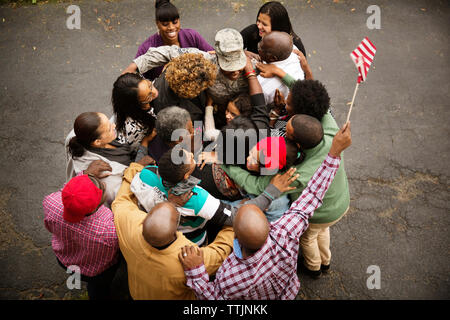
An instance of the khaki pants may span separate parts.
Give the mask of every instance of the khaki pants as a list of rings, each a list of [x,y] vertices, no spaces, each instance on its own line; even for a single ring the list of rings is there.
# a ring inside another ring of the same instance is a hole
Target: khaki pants
[[[330,223],[322,224],[310,224],[308,228],[305,232],[300,239],[300,245],[305,262],[305,266],[309,269],[315,271],[320,270],[321,264],[325,265],[329,265],[331,260],[330,241],[330,232],[329,227],[335,224],[348,212],[349,208],[347,208],[343,215],[338,219]]]

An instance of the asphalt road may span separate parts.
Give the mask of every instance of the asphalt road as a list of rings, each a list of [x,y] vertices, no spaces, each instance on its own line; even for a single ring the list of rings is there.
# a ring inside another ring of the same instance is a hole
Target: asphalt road
[[[449,218],[449,138],[449,39],[450,3],[446,1],[297,1],[285,0],[295,31],[303,40],[315,78],[323,82],[329,90],[338,124],[344,123],[358,74],[348,55],[367,35],[378,49],[366,82],[359,89],[352,115],[353,146],[346,152],[345,164],[350,183],[351,210],[332,230],[332,272],[318,280],[311,280],[300,274],[301,285],[298,299],[450,299]],[[111,116],[110,96],[113,82],[134,56],[140,43],[155,32],[153,1],[135,0],[112,1],[88,0],[18,7],[0,6],[0,268],[0,299],[43,299],[78,298],[84,290],[68,290],[66,284],[67,274],[57,265],[51,246],[51,236],[43,226],[42,198],[62,187],[65,180],[64,140],[78,114],[87,111],[99,111]],[[257,10],[263,1],[189,1],[173,0],[181,11],[182,27],[196,29],[212,44],[215,32],[224,27],[242,28],[255,21]],[[81,8],[81,30],[66,29],[67,8],[72,2]],[[366,8],[375,3],[381,10],[381,29],[368,30]],[[380,289],[368,289],[368,266],[378,266],[380,271]]]

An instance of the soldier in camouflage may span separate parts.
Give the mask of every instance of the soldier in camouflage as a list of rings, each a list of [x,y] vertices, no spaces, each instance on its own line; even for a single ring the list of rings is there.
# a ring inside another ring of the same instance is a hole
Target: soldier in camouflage
[[[243,48],[243,40],[241,35],[236,29],[227,28],[218,31],[215,37],[215,52],[204,52],[196,48],[181,48],[177,46],[162,46],[149,48],[145,54],[137,58],[127,67],[123,73],[139,71],[142,74],[153,68],[166,64],[172,59],[185,53],[200,53],[207,59],[219,66],[215,82],[212,86],[208,88],[207,92],[216,104],[220,106],[226,106],[229,100],[234,98],[241,93],[248,92],[248,83],[242,72],[246,64],[247,59]]]

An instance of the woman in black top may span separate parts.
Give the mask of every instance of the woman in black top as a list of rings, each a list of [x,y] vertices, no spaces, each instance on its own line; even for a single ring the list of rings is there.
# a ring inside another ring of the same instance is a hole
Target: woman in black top
[[[294,45],[306,56],[306,52],[300,37],[293,31],[287,10],[280,2],[272,1],[264,4],[258,11],[256,24],[252,24],[241,31],[244,43],[244,49],[253,53],[258,54],[257,45],[264,35],[272,31],[281,31],[290,34],[293,38]]]

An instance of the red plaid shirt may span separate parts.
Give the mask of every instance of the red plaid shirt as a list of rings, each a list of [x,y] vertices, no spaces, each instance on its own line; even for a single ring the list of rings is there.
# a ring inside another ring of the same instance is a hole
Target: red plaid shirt
[[[44,212],[45,216],[44,221],[46,229],[52,233],[52,247],[57,257],[65,266],[76,265],[80,267],[81,274],[90,277],[95,276],[117,263],[119,255],[119,246],[113,219],[113,212],[105,206],[101,206],[96,213],[86,217],[78,223],[72,223],[68,222],[63,219],[63,205],[60,191],[48,195],[44,198],[43,203]]]
[[[271,223],[271,228],[268,239],[261,249],[251,256],[241,260],[233,253],[227,258],[217,272],[215,282],[208,282],[208,275],[203,264],[191,270],[185,271],[188,286],[193,289],[198,299],[221,299],[266,300],[273,299],[292,300],[297,296],[300,284],[296,271],[299,242],[300,237],[309,225],[308,220],[317,208],[321,206],[323,198],[339,167],[340,159],[328,155],[309,182],[307,187],[284,215],[276,221]]]

